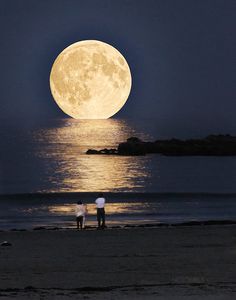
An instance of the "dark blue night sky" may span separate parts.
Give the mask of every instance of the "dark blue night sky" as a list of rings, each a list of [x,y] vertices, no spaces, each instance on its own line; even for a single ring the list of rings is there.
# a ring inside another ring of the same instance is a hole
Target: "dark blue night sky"
[[[24,121],[32,126],[38,122],[46,122],[53,118],[59,118],[64,116],[52,98],[49,87],[49,75],[52,64],[57,55],[70,44],[85,39],[97,39],[113,45],[126,57],[132,71],[133,83],[132,91],[128,102],[115,117],[122,118],[132,118],[138,122],[140,118],[155,119],[157,126],[174,127],[181,131],[186,131],[190,134],[207,132],[236,134],[235,112],[236,108],[236,60],[235,55],[236,0],[122,0],[118,1],[106,0],[50,0],[46,1],[26,0],[1,0],[0,21],[1,43],[0,51],[1,59],[1,118],[3,122],[9,121],[13,127],[22,125]]]

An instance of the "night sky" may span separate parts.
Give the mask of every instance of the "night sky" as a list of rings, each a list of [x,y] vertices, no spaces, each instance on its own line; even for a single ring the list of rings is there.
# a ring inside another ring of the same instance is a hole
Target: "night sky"
[[[121,118],[133,118],[137,123],[141,118],[154,123],[161,127],[173,128],[193,134],[216,133],[227,133],[236,134],[235,112],[236,108],[236,61],[235,56],[236,0],[124,0],[120,1],[104,0],[14,0],[1,0],[0,21],[1,43],[0,51],[1,59],[1,116],[2,124],[8,122],[13,126],[23,126],[24,122],[34,124],[66,116],[60,110],[52,98],[49,87],[49,74],[53,61],[64,48],[77,41],[88,39],[97,39],[113,45],[123,54],[130,66],[133,79],[132,91],[128,101],[116,117]]]

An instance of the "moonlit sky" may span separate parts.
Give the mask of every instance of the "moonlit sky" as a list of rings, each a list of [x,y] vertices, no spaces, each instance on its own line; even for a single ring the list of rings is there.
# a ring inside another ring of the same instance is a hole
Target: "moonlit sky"
[[[236,110],[236,46],[235,40],[236,18],[236,0],[119,0],[50,0],[46,1],[30,0],[1,0],[0,20],[1,42],[0,52],[1,58],[1,78],[0,82],[1,96],[1,110],[0,117],[3,123],[10,122],[12,127],[29,126],[55,118],[60,118],[65,116],[53,100],[49,88],[49,75],[52,64],[58,54],[67,46],[80,40],[95,39],[109,43],[118,49],[128,61],[132,72],[133,84],[130,98],[124,107],[115,117],[120,118],[133,118],[137,123],[142,118],[156,123],[156,127],[175,128],[177,132],[185,132],[191,135],[205,135],[205,133],[227,133],[236,134],[235,114]]]

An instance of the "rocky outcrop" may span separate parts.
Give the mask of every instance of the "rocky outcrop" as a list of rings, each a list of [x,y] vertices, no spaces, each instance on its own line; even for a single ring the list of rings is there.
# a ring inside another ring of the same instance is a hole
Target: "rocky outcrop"
[[[145,155],[147,152],[146,145],[144,144],[147,144],[143,142],[139,139],[135,137],[130,137],[132,138],[127,139],[127,142],[120,143],[118,146],[118,151],[119,155]]]
[[[136,137],[131,137],[125,142],[119,144],[117,149],[105,149],[99,150],[89,149],[85,154],[94,154],[117,155],[125,155],[130,156],[139,155],[143,155],[151,153],[156,153],[164,155],[175,156],[185,156],[190,155],[194,156],[198,155],[207,156],[232,156],[236,155],[236,137],[228,135],[210,135],[205,138],[201,139],[197,139],[181,140],[177,139],[163,140],[158,140],[154,142],[145,142]]]
[[[116,155],[118,154],[118,150],[116,149],[108,149],[107,148],[100,150],[90,149],[85,153],[87,154],[91,154],[89,155],[98,154],[112,155]]]

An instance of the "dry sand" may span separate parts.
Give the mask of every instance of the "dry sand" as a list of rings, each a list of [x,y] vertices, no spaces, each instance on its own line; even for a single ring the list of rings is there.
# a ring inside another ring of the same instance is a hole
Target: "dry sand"
[[[108,229],[103,231],[91,230],[78,232],[73,230],[62,230],[56,231],[44,230],[40,231],[0,232],[0,242],[7,240],[13,244],[8,247],[0,246],[0,299],[120,299],[236,299],[236,226],[218,226],[202,226],[159,228]]]

